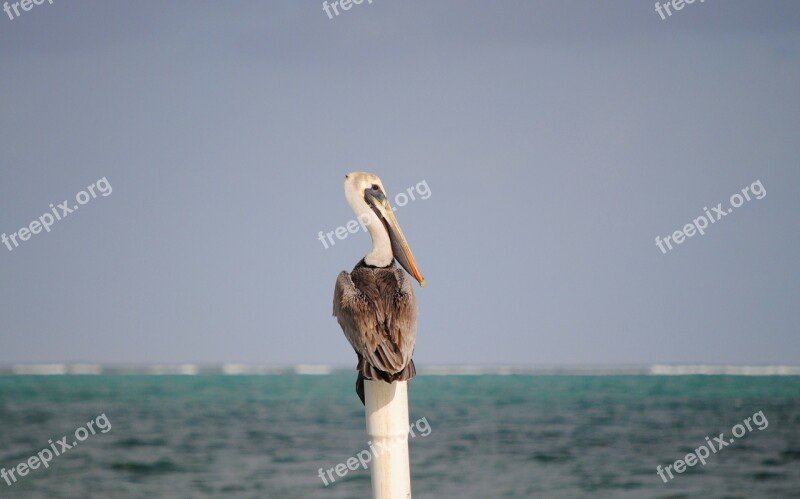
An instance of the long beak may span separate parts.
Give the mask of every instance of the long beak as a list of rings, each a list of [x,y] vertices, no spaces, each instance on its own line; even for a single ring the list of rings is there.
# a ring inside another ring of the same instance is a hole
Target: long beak
[[[394,257],[406,271],[418,281],[421,287],[425,287],[425,280],[421,274],[408,244],[390,205],[384,194],[367,189],[365,193],[365,197],[367,201],[383,221],[389,236]]]

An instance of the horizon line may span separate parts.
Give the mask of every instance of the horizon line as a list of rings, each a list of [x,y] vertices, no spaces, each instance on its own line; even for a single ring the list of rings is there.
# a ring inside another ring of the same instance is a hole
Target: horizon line
[[[700,363],[662,364],[628,364],[544,365],[442,364],[417,367],[418,372],[422,375],[663,375],[800,375],[800,365],[774,364],[704,364]],[[12,364],[0,364],[0,375],[124,375],[128,374],[149,375],[326,375],[353,372],[353,367],[328,364],[309,364],[203,363],[16,363]]]

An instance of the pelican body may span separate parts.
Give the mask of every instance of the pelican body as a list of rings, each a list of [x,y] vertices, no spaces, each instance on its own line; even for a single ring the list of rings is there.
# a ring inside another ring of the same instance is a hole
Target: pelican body
[[[394,265],[395,260],[424,287],[425,283],[389,203],[381,180],[373,174],[362,172],[352,172],[345,176],[344,188],[346,199],[360,220],[365,224],[372,239],[372,249],[350,272],[342,271],[336,281],[332,312],[358,357],[356,392],[364,404],[364,380],[382,380],[388,383],[411,379],[416,373],[412,358],[416,336],[417,308],[411,281],[406,273]]]

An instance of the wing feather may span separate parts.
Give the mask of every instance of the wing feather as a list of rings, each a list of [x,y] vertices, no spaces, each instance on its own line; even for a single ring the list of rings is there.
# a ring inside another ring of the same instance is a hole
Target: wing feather
[[[410,281],[402,270],[392,267],[384,269],[372,269],[358,266],[352,273],[341,272],[337,278],[334,296],[333,311],[346,337],[356,352],[370,365],[379,371],[392,375],[399,373],[409,364],[413,353],[416,335],[417,308]],[[365,375],[372,379],[377,373],[366,371]]]

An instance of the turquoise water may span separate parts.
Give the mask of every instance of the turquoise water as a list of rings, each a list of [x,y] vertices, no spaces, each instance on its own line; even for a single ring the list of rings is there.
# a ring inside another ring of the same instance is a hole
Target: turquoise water
[[[480,376],[420,376],[410,383],[411,422],[424,417],[431,431],[410,440],[414,498],[640,497],[800,497],[800,376],[612,376],[484,375]],[[319,468],[330,469],[367,447],[362,408],[353,390],[354,374],[322,376],[278,375],[258,376],[0,376],[0,467],[12,468],[65,435],[73,442],[75,430],[104,413],[112,428],[106,434],[99,431],[49,463],[49,468],[32,470],[10,486],[0,478],[0,498],[75,497],[182,497],[369,498],[369,471],[355,470],[326,487],[318,475]],[[656,474],[656,465],[668,466],[721,432],[729,439],[732,426],[761,411],[769,424],[763,431],[756,427],[725,448],[666,483]]]

